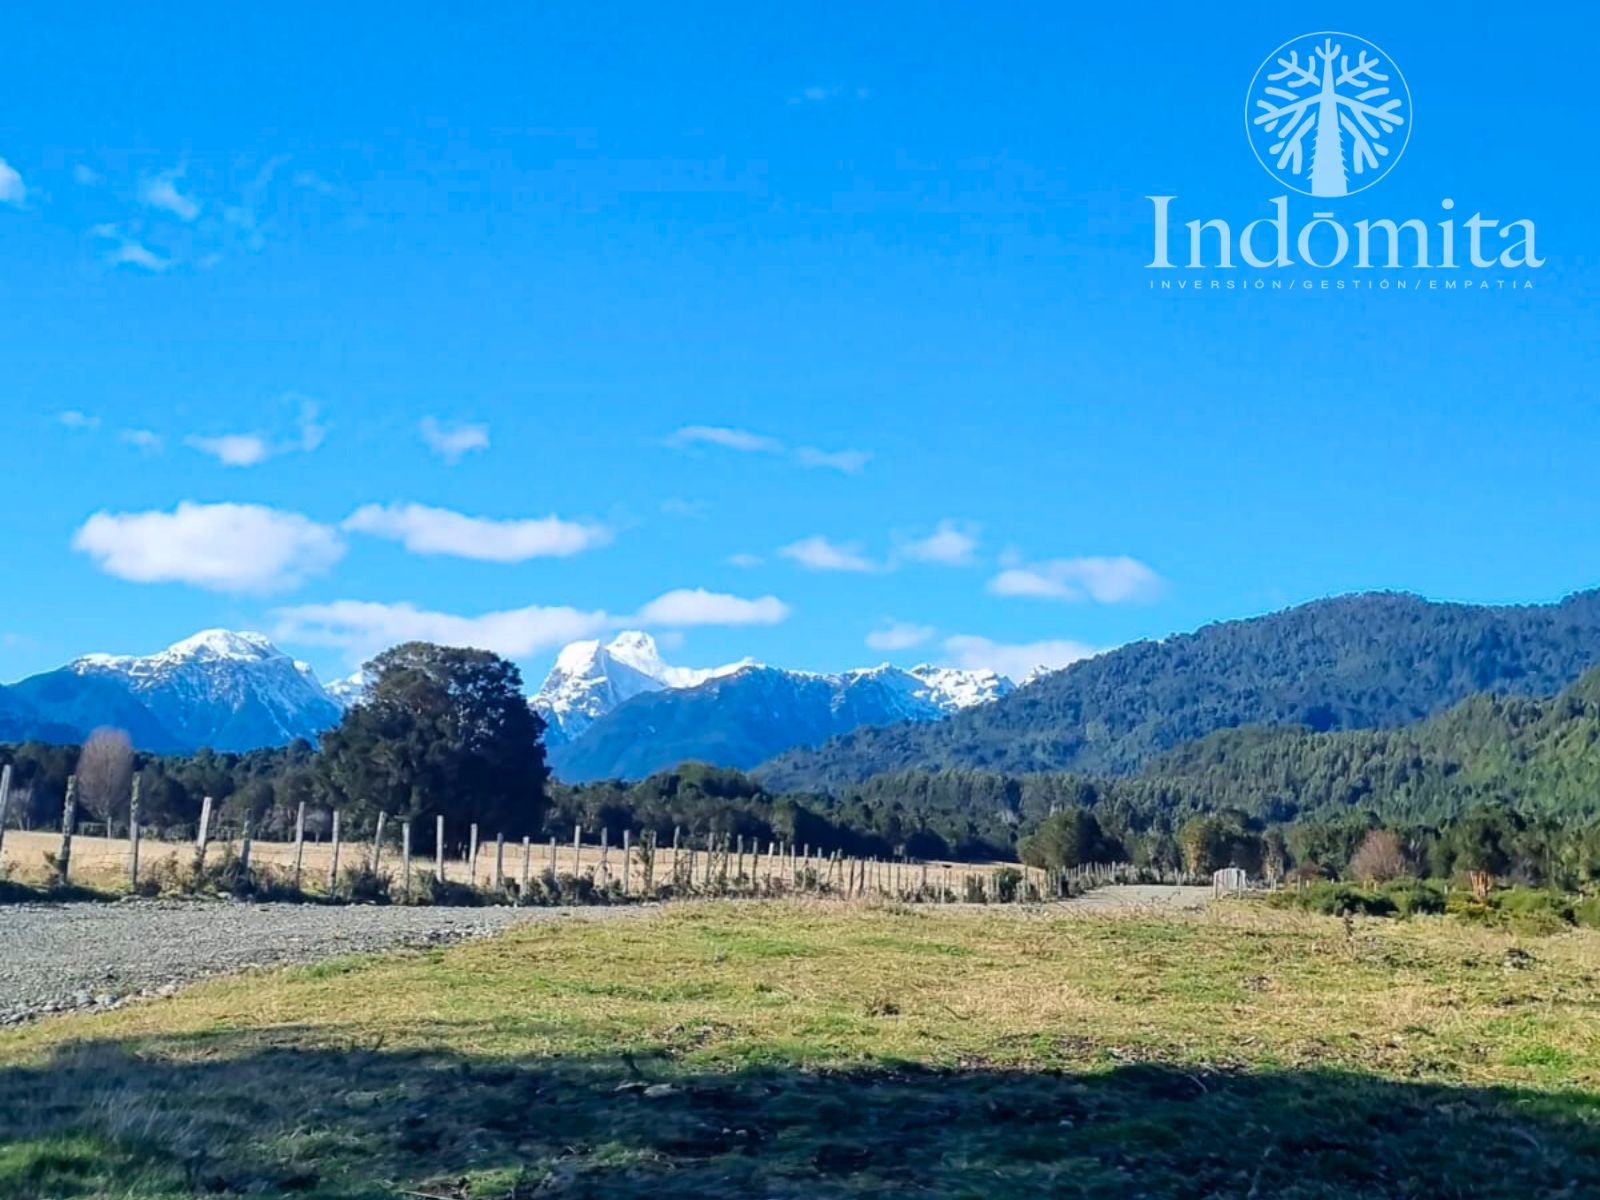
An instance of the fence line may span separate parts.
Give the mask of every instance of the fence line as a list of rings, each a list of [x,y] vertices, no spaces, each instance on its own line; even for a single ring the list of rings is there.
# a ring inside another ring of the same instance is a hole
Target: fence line
[[[588,833],[581,824],[574,828],[569,858],[559,862],[557,839],[551,836],[543,870],[535,872],[533,841],[523,835],[521,866],[507,870],[505,834],[495,832],[491,860],[476,822],[469,825],[464,857],[451,857],[444,817],[435,818],[433,861],[414,862],[412,823],[377,816],[372,841],[346,842],[338,809],[330,814],[328,841],[307,843],[303,802],[295,814],[293,842],[266,842],[247,820],[237,834],[212,828],[213,800],[205,796],[189,862],[194,876],[206,875],[212,837],[222,845],[221,857],[210,857],[209,870],[228,875],[229,885],[287,881],[286,892],[299,893],[306,871],[322,868],[326,894],[368,897],[391,888],[404,900],[435,898],[452,886],[470,888],[502,901],[640,899],[698,896],[764,897],[794,895],[857,899],[869,897],[918,903],[1017,903],[1056,900],[1109,884],[1127,882],[1187,883],[1185,876],[1116,862],[1051,869],[1008,863],[972,863],[855,856],[789,841],[767,841],[721,832],[692,836],[675,827],[668,847],[653,830],[624,829],[618,842],[607,827]],[[47,834],[15,831],[9,844],[2,839],[11,781],[9,769],[0,771],[0,855],[9,850],[12,862],[29,841],[39,846],[54,883],[125,881],[130,891],[153,885],[160,862],[184,866],[183,845],[154,838],[141,826],[138,790],[131,799],[128,840],[85,836],[77,831],[77,780],[69,778],[57,851],[50,853]],[[398,842],[398,878],[389,878],[396,857],[383,858],[389,841]]]

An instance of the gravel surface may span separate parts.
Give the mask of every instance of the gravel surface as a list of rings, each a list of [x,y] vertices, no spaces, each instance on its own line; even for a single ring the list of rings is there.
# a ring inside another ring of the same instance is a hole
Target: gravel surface
[[[25,904],[0,906],[0,1025],[69,1010],[115,1007],[132,997],[169,994],[182,984],[220,973],[409,946],[426,946],[486,935],[527,921],[605,918],[642,910],[635,908],[432,908],[251,904],[228,901],[125,901],[114,903]]]

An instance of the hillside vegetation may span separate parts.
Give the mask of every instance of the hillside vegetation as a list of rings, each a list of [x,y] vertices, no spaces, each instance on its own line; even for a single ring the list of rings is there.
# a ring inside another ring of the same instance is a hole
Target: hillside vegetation
[[[1015,775],[1061,771],[1113,776],[1134,774],[1180,744],[1223,729],[1252,725],[1304,726],[1313,731],[1396,727],[1427,717],[1482,691],[1525,696],[1550,696],[1600,659],[1600,592],[1589,591],[1550,606],[1491,607],[1430,602],[1411,595],[1380,593],[1322,600],[1265,616],[1207,626],[1193,633],[1126,646],[1056,672],[995,702],[934,723],[862,728],[810,750],[793,751],[769,761],[758,773],[774,791],[837,790],[882,773],[909,770],[979,769]]]

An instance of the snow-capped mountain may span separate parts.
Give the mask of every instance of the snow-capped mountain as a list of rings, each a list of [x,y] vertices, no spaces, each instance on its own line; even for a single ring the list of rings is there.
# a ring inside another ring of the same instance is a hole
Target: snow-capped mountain
[[[957,710],[993,700],[1014,689],[1011,681],[991,671],[969,671],[925,665],[906,670],[889,665],[825,674],[784,670],[748,661],[703,671],[667,667],[649,636],[631,632],[604,647],[593,641],[568,646],[533,701],[550,723],[551,764],[562,778],[573,781],[612,777],[637,777],[691,759],[733,767],[750,767],[790,748],[812,745],[865,724],[937,720]]]
[[[102,724],[123,727],[140,748],[156,750],[190,750],[205,746],[220,750],[243,750],[286,743],[300,737],[312,739],[339,721],[341,709],[320,684],[310,666],[291,659],[260,634],[208,629],[150,656],[86,655],[55,671],[25,679],[10,689],[43,720],[84,733]]]
[[[365,699],[370,683],[364,668],[349,675],[332,681],[325,685],[323,689],[330,699],[343,710],[349,708]]]
[[[604,645],[596,639],[572,643],[564,648],[531,703],[547,721],[546,741],[552,745],[570,741],[582,735],[593,722],[639,694],[667,689],[688,688],[756,664],[751,660],[708,669],[694,669],[671,666],[662,660],[655,640],[645,632],[625,631]]]

